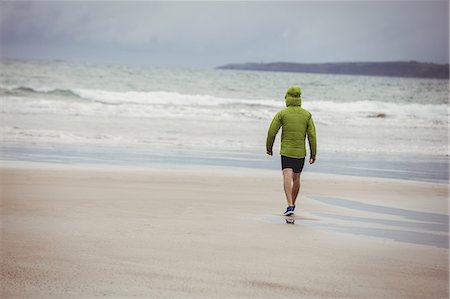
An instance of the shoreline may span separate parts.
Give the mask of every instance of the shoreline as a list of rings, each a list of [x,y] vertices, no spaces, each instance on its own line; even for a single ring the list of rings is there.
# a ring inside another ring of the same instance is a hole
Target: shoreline
[[[205,150],[160,149],[153,151],[143,148],[110,147],[90,146],[83,147],[77,146],[50,145],[46,147],[8,146],[3,145],[1,163],[9,165],[17,163],[33,163],[71,165],[96,165],[101,168],[109,166],[120,167],[169,168],[179,169],[192,168],[223,168],[230,167],[238,169],[271,170],[280,170],[280,157],[276,152],[272,158],[261,152],[249,151],[244,152],[226,151],[216,152]],[[444,155],[404,154],[340,153],[324,152],[319,154],[317,162],[313,165],[305,164],[305,172],[371,177],[443,183],[449,183],[449,158]]]
[[[84,163],[69,163],[29,161],[0,160],[0,171],[17,169],[28,170],[58,170],[106,172],[110,171],[115,173],[122,172],[147,172],[152,173],[156,172],[169,173],[173,172],[178,173],[180,172],[188,174],[201,174],[209,171],[215,175],[234,176],[281,176],[281,169],[275,168],[260,168],[254,167],[199,164],[187,164],[155,163],[147,165],[130,164]],[[350,180],[358,179],[364,181],[377,181],[381,183],[391,181],[424,184],[433,184],[445,186],[450,186],[450,182],[446,180],[415,180],[412,178],[403,178],[376,176],[370,176],[358,174],[348,174],[325,172],[316,171],[310,168],[302,171],[302,177],[331,177]]]

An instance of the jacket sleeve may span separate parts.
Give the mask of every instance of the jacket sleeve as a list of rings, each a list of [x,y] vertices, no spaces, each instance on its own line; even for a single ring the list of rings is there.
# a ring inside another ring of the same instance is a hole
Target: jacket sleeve
[[[312,114],[308,122],[308,124],[307,131],[309,144],[311,155],[312,156],[316,156],[317,150],[316,135],[316,131],[312,116]]]
[[[273,119],[270,125],[267,136],[266,145],[266,150],[271,152],[275,138],[282,124],[281,117],[281,112],[278,112]]]

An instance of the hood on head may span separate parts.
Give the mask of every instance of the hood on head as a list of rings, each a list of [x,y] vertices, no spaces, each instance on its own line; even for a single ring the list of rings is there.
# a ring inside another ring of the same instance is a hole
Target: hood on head
[[[289,87],[286,93],[285,98],[286,105],[287,107],[292,106],[301,106],[302,104],[301,93],[301,89],[299,86],[293,85]]]

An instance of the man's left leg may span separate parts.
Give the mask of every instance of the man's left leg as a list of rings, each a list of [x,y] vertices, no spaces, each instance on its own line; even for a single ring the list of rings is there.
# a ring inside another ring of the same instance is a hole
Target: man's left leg
[[[291,168],[286,168],[282,170],[283,174],[283,181],[284,189],[288,206],[286,210],[283,214],[286,216],[289,216],[293,214],[293,210],[292,191],[292,186],[293,178],[292,180],[293,173],[293,169]]]
[[[289,207],[293,206],[293,199],[292,197],[293,191],[292,187],[293,177],[294,174],[292,169],[290,168],[286,168],[282,170],[283,176],[283,184],[287,202]]]
[[[293,172],[293,176],[292,195],[292,200],[294,207],[295,205],[295,203],[300,190],[300,173],[297,173]]]

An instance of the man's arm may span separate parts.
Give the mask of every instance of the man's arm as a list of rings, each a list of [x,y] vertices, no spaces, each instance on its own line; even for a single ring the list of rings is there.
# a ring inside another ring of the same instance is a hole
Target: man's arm
[[[315,126],[313,121],[312,114],[308,122],[308,124],[307,131],[309,144],[311,155],[309,162],[311,164],[313,164],[315,162],[316,158],[317,148],[316,137],[316,133]]]
[[[272,155],[272,149],[275,138],[281,126],[281,114],[282,113],[278,112],[273,119],[270,125],[268,132],[266,143],[266,150],[268,155]]]

